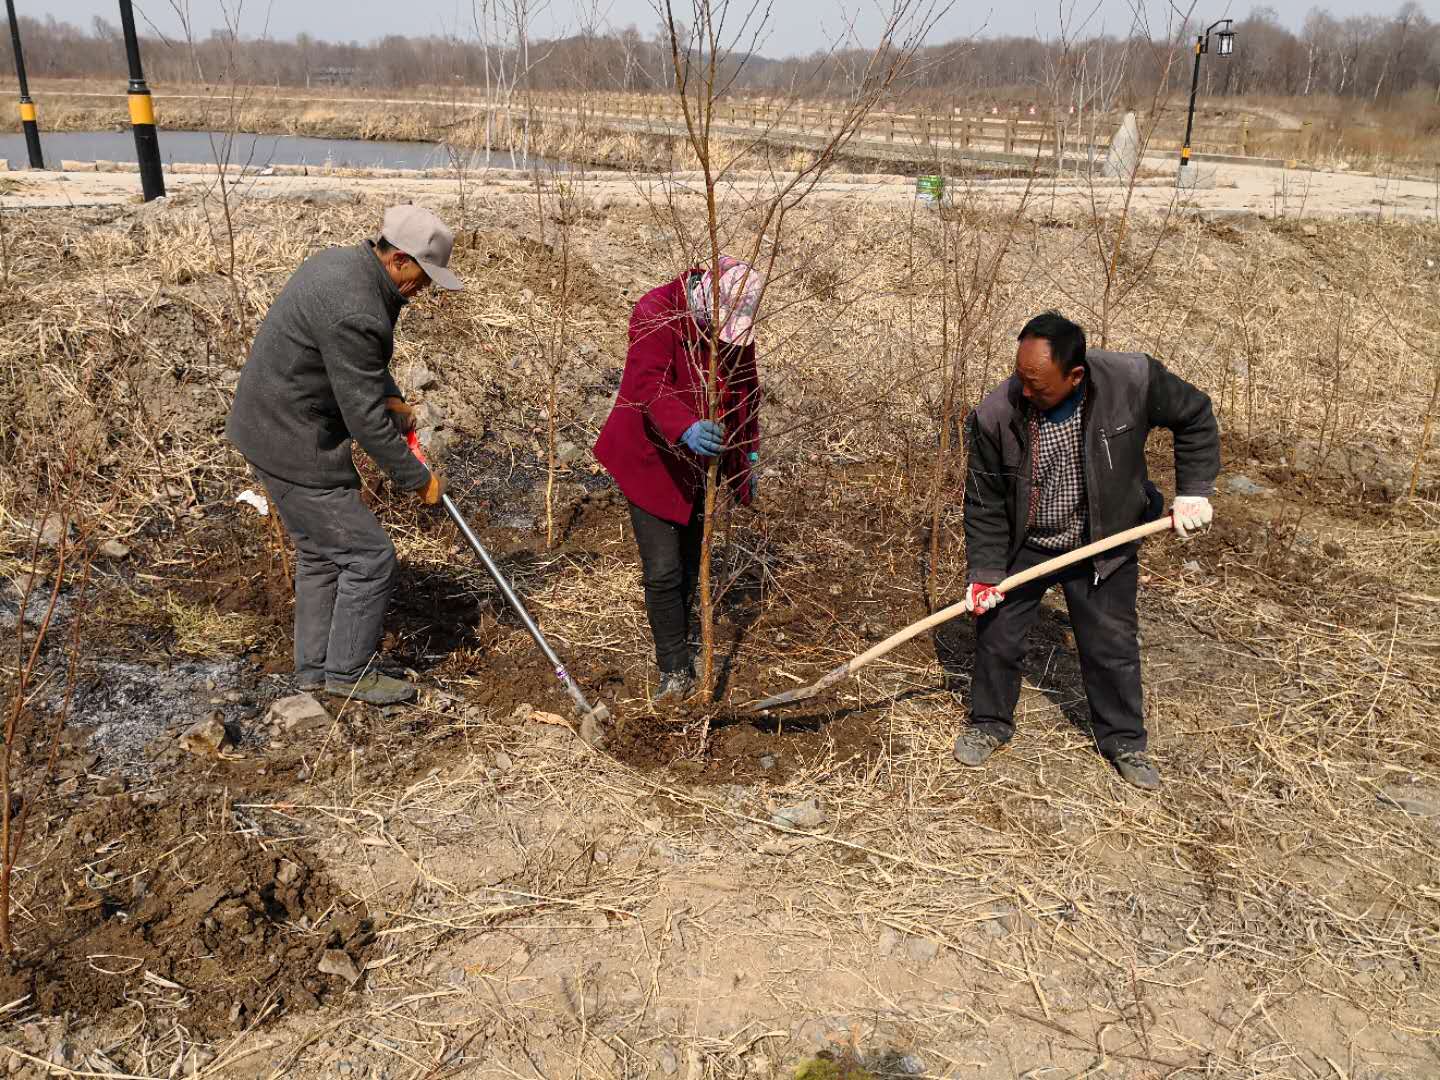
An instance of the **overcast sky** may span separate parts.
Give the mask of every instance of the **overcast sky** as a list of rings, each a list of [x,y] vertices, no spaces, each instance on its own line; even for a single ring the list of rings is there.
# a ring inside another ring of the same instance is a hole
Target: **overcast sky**
[[[469,34],[471,0],[224,0],[232,10],[241,2],[241,30],[247,36],[269,36],[287,39],[304,32],[322,40],[365,42],[389,34]],[[776,58],[821,48],[844,30],[844,11],[860,11],[861,38],[872,36],[879,21],[873,15],[877,0],[839,3],[834,0],[776,0],[768,34],[757,51]],[[1060,0],[957,0],[930,38],[933,44],[975,34],[1036,34],[1053,37]],[[97,13],[118,25],[117,0],[14,0],[19,13],[40,17],[49,14],[87,27]],[[1269,0],[1283,22],[1296,30],[1311,7],[1322,6],[1339,16],[1361,13],[1387,13],[1401,6],[1399,0]],[[607,24],[617,30],[633,23],[648,38],[658,22],[652,0],[579,0],[598,4]],[[1132,0],[1069,0],[1066,6],[1094,14],[1086,29],[1124,33],[1131,22]],[[575,0],[550,0],[548,9],[535,20],[535,36],[548,36],[577,24]],[[167,36],[179,26],[169,0],[137,0],[135,7],[143,31],[146,17]],[[1209,21],[1228,16],[1241,17],[1257,5],[1253,0],[1197,0],[1196,17]],[[222,24],[221,0],[189,0],[193,17],[201,34]],[[1152,8],[1158,26],[1163,27],[1164,0],[1140,0]],[[749,11],[749,0],[738,0],[736,11]],[[689,0],[677,0],[677,14],[690,6]],[[1432,0],[1422,0],[1421,8],[1429,8]],[[1189,0],[1178,0],[1183,10]]]

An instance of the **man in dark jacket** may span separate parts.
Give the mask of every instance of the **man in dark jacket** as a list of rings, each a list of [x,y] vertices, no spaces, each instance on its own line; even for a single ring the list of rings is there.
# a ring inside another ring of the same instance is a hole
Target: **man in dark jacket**
[[[449,291],[462,287],[448,265],[453,243],[451,231],[430,211],[406,204],[386,211],[380,238],[354,247],[325,249],[306,260],[290,279],[262,321],[241,376],[225,430],[266,487],[272,504],[297,547],[294,662],[300,687],[385,705],[414,699],[415,687],[372,669],[397,559],[392,542],[359,497],[360,481],[350,452],[353,438],[401,488],[416,491],[427,506],[439,503],[443,484],[411,453],[403,433],[413,427],[413,415],[389,371],[395,324],[405,303],[433,283]]]
[[[966,603],[978,617],[970,722],[955,742],[954,755],[963,765],[978,766],[1012,737],[1026,640],[1045,591],[1058,583],[1065,592],[1097,746],[1127,782],[1146,790],[1159,787],[1159,775],[1146,750],[1137,617],[1138,543],[1121,547],[1003,595],[993,587],[1003,579],[1063,553],[1161,516],[1163,500],[1146,475],[1145,442],[1152,427],[1173,431],[1177,496],[1171,513],[1182,540],[1210,523],[1213,513],[1209,500],[1219,468],[1219,436],[1209,397],[1145,354],[1087,351],[1083,329],[1054,311],[1035,316],[1020,332],[1015,374],[987,395],[967,421],[968,469],[964,513],[968,568]]]

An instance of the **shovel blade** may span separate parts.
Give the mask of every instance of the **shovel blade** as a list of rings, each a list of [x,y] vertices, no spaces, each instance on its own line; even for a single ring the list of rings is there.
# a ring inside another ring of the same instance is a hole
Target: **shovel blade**
[[[757,712],[785,706],[812,698],[818,694],[824,687],[817,685],[813,685],[796,689],[772,696],[751,704],[747,707],[747,711]]]

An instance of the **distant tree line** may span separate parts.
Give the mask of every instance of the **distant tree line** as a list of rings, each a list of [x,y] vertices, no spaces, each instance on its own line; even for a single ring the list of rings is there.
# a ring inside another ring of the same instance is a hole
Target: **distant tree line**
[[[473,34],[451,37],[388,36],[368,44],[325,42],[303,34],[286,42],[219,30],[195,42],[167,38],[150,29],[143,43],[147,76],[158,82],[212,82],[238,71],[240,80],[260,85],[327,86],[379,89],[438,87],[500,90],[662,91],[674,81],[662,33],[644,34],[637,28],[585,32],[551,41],[529,38],[526,0],[477,0]],[[1440,25],[1411,0],[1393,14],[1338,17],[1314,8],[1297,33],[1282,24],[1273,8],[1259,7],[1236,23],[1237,43],[1233,58],[1203,65],[1205,95],[1333,95],[1386,105],[1400,97],[1420,106],[1440,106]],[[934,96],[984,94],[1045,100],[1057,105],[1107,108],[1131,103],[1163,78],[1177,89],[1189,88],[1189,37],[1167,70],[1148,35],[1092,36],[1068,41],[1059,33],[1052,40],[1014,36],[974,39],[926,48],[909,87]],[[125,62],[119,29],[98,16],[87,29],[50,17],[19,20],[31,77],[125,78]],[[841,51],[775,60],[752,55],[728,57],[737,89],[760,94],[796,90],[811,97],[841,91],[857,77],[865,53]],[[0,73],[14,73],[9,49],[0,47]]]

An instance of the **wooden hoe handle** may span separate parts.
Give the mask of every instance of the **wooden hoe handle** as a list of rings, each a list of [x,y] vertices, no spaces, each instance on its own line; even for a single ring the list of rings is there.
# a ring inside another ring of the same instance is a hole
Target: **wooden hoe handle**
[[[965,602],[961,601],[940,610],[904,628],[829,672],[814,684],[767,698],[749,706],[753,712],[809,699],[920,634],[967,611]],[[1001,581],[995,588],[1004,593],[1106,551],[1173,528],[1173,518],[1168,515],[1072,550]]]

